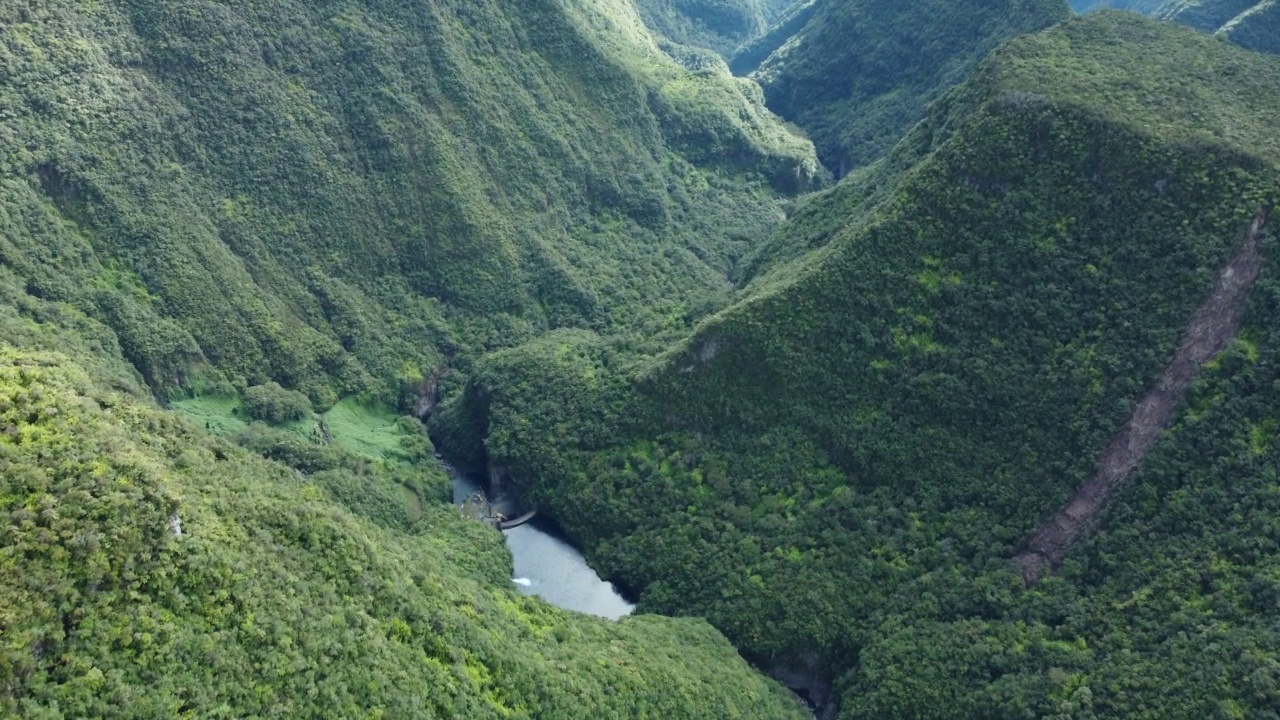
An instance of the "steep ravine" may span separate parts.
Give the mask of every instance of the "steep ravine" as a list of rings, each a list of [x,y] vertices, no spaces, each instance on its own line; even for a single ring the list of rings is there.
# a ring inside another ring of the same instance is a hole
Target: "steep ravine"
[[[1262,264],[1261,242],[1272,208],[1263,208],[1257,214],[1231,261],[1219,272],[1209,296],[1193,315],[1182,339],[1155,386],[1135,407],[1128,420],[1102,452],[1093,472],[1077,489],[1066,505],[1034,530],[1014,558],[1027,585],[1034,585],[1059,566],[1074,544],[1086,535],[1116,490],[1132,476],[1171,418],[1197,372],[1231,343],[1240,329],[1250,293],[1259,276]]]

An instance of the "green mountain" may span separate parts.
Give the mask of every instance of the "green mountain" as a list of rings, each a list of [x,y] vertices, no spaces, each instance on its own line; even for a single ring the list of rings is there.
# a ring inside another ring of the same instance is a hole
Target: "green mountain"
[[[1154,15],[1162,9],[1170,4],[1171,0],[1070,0],[1072,9],[1081,13],[1096,9],[1107,8],[1125,9],[1150,15]]]
[[[721,71],[688,71],[660,51],[628,1],[541,0],[514,10],[492,3],[249,3],[233,8],[193,1],[157,9],[147,4],[63,2],[3,10],[5,76],[0,87],[5,153],[0,165],[4,265],[37,297],[69,303],[110,326],[153,390],[164,393],[221,381],[254,384],[274,379],[328,406],[341,395],[366,393],[393,403],[414,392],[452,352],[512,343],[554,326],[633,327],[656,331],[722,302],[733,257],[781,219],[780,195],[810,188],[818,172],[809,144],[789,133],[763,109],[756,88]]]
[[[640,617],[613,624],[563,612],[515,593],[500,536],[447,508],[447,484],[419,422],[396,413],[424,414],[485,350],[523,343],[554,327],[580,327],[653,338],[676,337],[729,299],[734,261],[783,220],[792,196],[823,182],[813,149],[765,110],[758,87],[717,67],[691,70],[663,51],[628,0],[361,2],[65,2],[0,5],[0,522],[0,715],[27,717],[257,717],[291,715],[430,717],[803,717],[794,697],[753,671],[705,621]]]
[[[6,717],[419,717],[423,718],[596,717],[804,718],[786,691],[754,674],[726,641],[704,622],[643,616],[616,623],[561,611],[510,590],[511,562],[498,534],[427,497],[406,504],[395,468],[313,448],[301,450],[329,467],[300,479],[292,470],[201,431],[139,398],[102,386],[67,355],[0,349],[0,506],[5,518],[0,555],[0,674],[4,679],[0,708]],[[447,487],[441,471],[420,464],[409,477],[432,472]]]
[[[1062,0],[890,4],[871,0],[427,0],[56,1],[0,4],[0,716],[23,717],[803,718],[795,689],[827,720],[1280,718],[1280,337],[1274,206],[1280,198],[1280,60],[1175,24],[1108,9],[1073,18]],[[603,575],[639,597],[639,614],[616,623],[568,612],[516,592],[501,535],[452,506],[435,444],[462,468],[487,474],[557,521]],[[1272,3],[1179,3],[1177,20],[1248,45],[1268,42]],[[819,155],[844,178],[830,188]]]
[[[819,700],[827,716],[845,718],[1275,718],[1280,704],[1280,524],[1276,487],[1280,328],[1276,324],[1275,232],[1267,212],[1280,197],[1280,62],[1176,26],[1102,11],[1017,40],[996,51],[879,162],[804,203],[755,257],[742,296],[658,358],[637,358],[627,345],[580,331],[556,333],[485,359],[462,394],[432,420],[443,441],[507,471],[562,522],[600,570],[640,592],[641,610],[705,616],[756,663]],[[1052,558],[1051,576],[1021,576],[1013,557],[1027,558],[1064,508],[1074,533]],[[1079,501],[1100,475],[1110,484]]]
[[[1184,24],[1229,40],[1249,49],[1280,54],[1280,7],[1272,0],[1109,0],[1073,2],[1073,8],[1080,12],[1100,7],[1113,7],[1127,9]]]
[[[975,64],[999,44],[1015,36],[1044,28],[1070,15],[1063,0],[1022,0],[901,3],[884,0],[807,0],[779,21],[777,28],[741,51],[731,64],[737,73],[751,72],[764,88],[769,108],[800,126],[812,137],[825,164],[840,176],[871,162],[890,148],[911,126],[924,117],[927,106],[945,90],[963,80]]]
[[[1264,0],[1257,2],[1231,2],[1227,0],[1202,0],[1198,2],[1182,0],[1167,5],[1162,11],[1162,16],[1229,40],[1244,47],[1259,51],[1280,54],[1280,7],[1272,0]]]
[[[1280,6],[1273,2],[1269,3],[1263,2],[1234,18],[1219,29],[1218,34],[1241,46],[1263,52],[1280,54]]]

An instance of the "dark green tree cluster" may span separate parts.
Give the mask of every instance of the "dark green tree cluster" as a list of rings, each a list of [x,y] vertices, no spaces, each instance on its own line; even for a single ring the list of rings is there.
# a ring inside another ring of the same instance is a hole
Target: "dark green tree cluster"
[[[444,438],[511,470],[582,545],[600,570],[640,592],[642,610],[705,616],[761,666],[832,682],[847,718],[1276,718],[1279,606],[1270,581],[1279,558],[1270,395],[1278,385],[1274,229],[1265,242],[1266,265],[1240,338],[1208,369],[1155,455],[1117,500],[1101,530],[1073,553],[1061,575],[1028,591],[1009,560],[1028,532],[1063,503],[1167,362],[1214,277],[1261,208],[1280,201],[1280,63],[1176,26],[1111,11],[1077,19],[999,49],[878,164],[803,204],[774,239],[739,301],[704,321],[691,337],[649,360],[640,348],[583,334],[548,338],[489,357],[435,423]]]
[[[310,401],[306,395],[300,392],[283,388],[279,383],[273,381],[248,388],[243,393],[243,411],[251,418],[273,424],[279,424],[301,420],[311,415],[312,409]]]

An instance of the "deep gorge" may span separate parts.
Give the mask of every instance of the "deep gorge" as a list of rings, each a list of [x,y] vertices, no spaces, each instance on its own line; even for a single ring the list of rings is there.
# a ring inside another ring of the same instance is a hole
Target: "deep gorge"
[[[1274,223],[1265,222],[1280,195],[1280,60],[1268,40],[1277,5],[1226,0],[1127,4],[1149,16],[1055,0],[888,3],[881,0],[419,0],[55,1],[0,6],[0,715],[19,717],[803,718],[928,720],[1280,717],[1279,374]],[[490,479],[484,522],[456,503],[470,476]],[[487,519],[536,509],[537,518],[502,535]]]

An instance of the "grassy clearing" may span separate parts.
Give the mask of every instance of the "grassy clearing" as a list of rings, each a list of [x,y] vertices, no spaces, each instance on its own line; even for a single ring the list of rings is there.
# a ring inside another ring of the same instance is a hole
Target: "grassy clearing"
[[[172,401],[170,408],[185,416],[199,426],[202,426],[218,435],[226,435],[238,432],[248,427],[246,420],[236,412],[240,405],[239,397],[217,395],[215,396],[201,396]]]
[[[334,444],[343,449],[362,456],[394,462],[405,462],[408,458],[402,442],[407,432],[398,424],[399,417],[384,408],[364,406],[351,397],[340,402],[322,416],[332,436]]]
[[[352,397],[340,402],[325,413],[273,427],[305,437],[310,437],[321,420],[327,426],[335,446],[353,454],[394,463],[405,463],[411,459],[403,444],[406,432],[398,423],[399,417],[388,409],[363,405]],[[250,427],[240,408],[241,402],[234,396],[197,396],[173,401],[170,407],[197,424],[221,435],[233,434]]]

